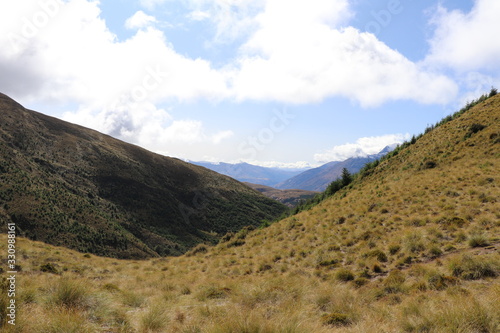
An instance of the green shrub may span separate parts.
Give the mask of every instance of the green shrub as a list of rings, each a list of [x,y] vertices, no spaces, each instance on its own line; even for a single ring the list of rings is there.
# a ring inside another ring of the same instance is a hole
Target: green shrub
[[[475,280],[484,278],[489,277],[495,277],[499,275],[500,265],[499,261],[487,258],[483,258],[478,256],[464,255],[462,257],[453,259],[449,263],[449,268],[453,276],[465,279],[466,280]]]
[[[199,253],[201,253],[203,254],[208,252],[208,248],[207,245],[203,244],[199,244],[191,250],[185,255],[189,256],[193,256]]]
[[[384,291],[387,293],[394,293],[401,292],[402,290],[402,286],[406,279],[405,275],[399,270],[392,270],[383,282],[384,287]]]
[[[473,134],[477,133],[485,128],[486,128],[486,126],[481,124],[475,123],[469,127],[469,132]]]
[[[48,273],[57,274],[59,274],[59,272],[55,266],[55,265],[51,263],[47,263],[40,266],[40,271]]]
[[[353,272],[347,269],[340,269],[336,272],[335,276],[337,280],[344,282],[350,281],[354,280],[354,276]]]
[[[376,264],[374,264],[372,268],[373,272],[376,273],[382,273],[383,271],[382,267],[380,265]]]
[[[417,233],[411,233],[407,235],[406,235],[404,239],[405,245],[408,251],[412,253],[417,253],[422,251],[425,249],[425,245],[422,237],[421,234]]]
[[[76,308],[80,309],[85,308],[89,305],[90,296],[87,288],[82,284],[73,280],[62,278],[57,284],[53,291],[52,298],[52,302],[57,305],[64,306],[70,308]]]
[[[369,283],[369,279],[368,279],[364,277],[359,277],[353,280],[353,282],[354,286],[358,288],[363,286]]]
[[[220,239],[219,243],[222,243],[230,241],[234,235],[234,233],[233,232],[229,232],[227,233]]]
[[[458,284],[458,279],[454,277],[442,275],[442,274],[437,273],[435,274],[431,274],[428,278],[428,282],[431,289],[438,290],[442,290],[450,286]]]
[[[326,314],[321,317],[322,324],[326,326],[328,325],[331,326],[346,326],[351,324],[352,322],[348,315],[341,313],[329,313],[331,314]]]
[[[168,319],[165,308],[158,306],[154,306],[145,313],[141,319],[141,332],[164,332],[168,322]]]
[[[318,262],[318,266],[325,267],[332,267],[338,265],[339,261],[340,260],[334,259],[330,259],[326,260],[322,260]]]
[[[121,291],[120,290],[120,289],[116,284],[108,283],[104,285],[103,288],[104,289],[112,293],[117,292]]]
[[[442,255],[443,253],[443,251],[437,246],[432,246],[429,250],[429,254],[431,257],[436,258]]]
[[[243,246],[245,243],[245,241],[241,239],[237,239],[230,241],[226,246],[227,248]]]
[[[489,243],[488,239],[484,234],[474,233],[469,238],[469,239],[468,243],[470,247],[484,247],[489,245]]]
[[[431,160],[427,161],[423,164],[422,168],[425,169],[432,169],[436,167],[437,165],[438,164],[434,161],[429,161]]]
[[[267,263],[263,263],[261,264],[260,264],[257,271],[260,272],[268,271],[272,269],[272,265],[271,265]]]
[[[127,290],[122,292],[122,296],[124,304],[128,306],[137,308],[142,306],[143,305],[145,301],[145,297],[142,295],[137,294],[131,291]]]
[[[396,255],[394,254],[398,253],[401,248],[402,247],[398,244],[390,244],[388,248],[389,252],[392,255]]]
[[[213,286],[215,285],[209,285],[211,286],[206,286],[201,289],[200,290],[197,294],[196,296],[198,300],[203,301],[207,300],[208,299],[220,299],[227,298],[231,292],[231,289],[223,287]]]
[[[488,96],[488,97],[492,97],[496,95],[498,92],[498,90],[496,88],[492,87]]]
[[[378,249],[375,249],[365,254],[365,257],[376,257],[379,262],[387,262],[388,260],[388,258],[386,254],[382,251]]]

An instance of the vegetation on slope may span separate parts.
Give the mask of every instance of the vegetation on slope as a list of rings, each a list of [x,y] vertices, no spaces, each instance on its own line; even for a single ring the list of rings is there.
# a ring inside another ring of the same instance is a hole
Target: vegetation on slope
[[[244,229],[237,233],[226,235],[216,247],[200,245],[184,256],[143,261],[130,261],[101,258],[22,239],[18,242],[21,270],[19,277],[19,320],[15,330],[7,326],[4,331],[29,332],[192,332],[215,333],[266,332],[310,333],[335,332],[478,332],[495,333],[500,330],[500,254],[500,198],[498,165],[500,157],[500,96],[494,96],[479,103],[468,111],[422,136],[416,142],[381,162],[368,174],[355,180],[314,207],[259,230]],[[0,246],[5,247],[7,237],[1,236]],[[5,293],[0,293],[0,302],[5,302]]]
[[[381,158],[365,164],[358,173],[351,175],[346,168],[343,168],[341,176],[337,179],[329,184],[325,191],[309,199],[302,202],[289,213],[296,214],[301,211],[310,209],[339,191],[348,185],[354,180],[360,180],[371,174],[379,164],[397,155],[403,150],[415,144],[422,136],[459,117],[473,107],[483,102],[492,97],[497,95],[498,92],[496,88],[492,88],[489,94],[484,94],[477,99],[469,102],[463,108],[451,115],[444,118],[439,122],[426,128],[424,133],[412,137],[410,141],[406,141]],[[463,138],[466,139],[485,128],[483,124],[471,124],[467,132]],[[432,168],[436,166],[435,161],[421,161],[418,168]],[[496,143],[499,139],[497,141],[495,134],[492,134]],[[407,155],[410,152],[406,151]]]
[[[306,200],[315,196],[318,192],[296,189],[290,189],[282,190],[267,186],[259,184],[254,184],[245,182],[245,186],[246,185],[258,191],[264,195],[268,197],[278,201],[284,204],[289,208],[293,208],[302,202]]]
[[[162,255],[179,255],[201,242],[214,243],[228,231],[236,231],[247,225],[259,225],[264,220],[271,220],[281,214],[286,207],[257,193],[238,182],[201,167],[149,152],[136,146],[125,143],[94,131],[28,110],[4,95],[0,95],[0,217],[3,226],[9,221],[15,222],[21,235],[55,245],[62,245],[84,252],[123,258],[141,258]]]

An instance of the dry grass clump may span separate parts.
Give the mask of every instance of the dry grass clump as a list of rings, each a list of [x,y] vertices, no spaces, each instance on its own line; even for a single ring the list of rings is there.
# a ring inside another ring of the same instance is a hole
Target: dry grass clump
[[[161,304],[155,304],[147,310],[142,316],[140,320],[140,327],[139,331],[144,333],[157,332],[164,332],[167,327],[169,320],[166,309],[165,310],[165,305]]]
[[[51,292],[49,296],[48,302],[57,306],[65,307],[71,309],[84,309],[88,308],[91,304],[91,297],[88,290],[82,282],[83,281],[66,278],[62,278],[55,281],[51,289]]]
[[[434,299],[428,298],[422,298],[411,300],[405,303],[399,325],[402,332],[434,332],[438,333],[453,332],[496,332],[500,329],[499,312],[491,302],[491,298],[484,297],[485,300],[481,300],[475,297],[447,293]]]
[[[342,282],[346,282],[354,280],[355,277],[353,272],[347,269],[342,269],[344,268],[340,269],[335,273],[335,276],[337,280]]]
[[[489,241],[486,235],[485,235],[481,233],[473,233],[469,238],[469,239],[468,243],[470,247],[484,247],[489,245]]]
[[[449,269],[454,276],[467,280],[475,280],[490,277],[497,277],[500,273],[500,257],[488,257],[465,255],[453,258],[449,263]]]

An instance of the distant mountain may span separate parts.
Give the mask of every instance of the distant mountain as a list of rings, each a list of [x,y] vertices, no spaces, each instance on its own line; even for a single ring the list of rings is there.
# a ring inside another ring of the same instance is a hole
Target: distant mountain
[[[260,194],[237,181],[202,167],[153,153],[134,145],[128,144],[101,133],[26,109],[5,95],[0,94],[0,221],[3,232],[8,223],[15,223],[20,236],[96,254],[124,258],[142,258],[163,255],[180,255],[201,242],[217,242],[226,232],[235,232],[248,225],[260,225],[263,220],[272,220],[286,210],[285,206]]]
[[[271,168],[258,166],[245,163],[232,164],[226,163],[196,162],[189,162],[204,167],[235,179],[242,182],[246,182],[270,186],[277,184],[297,175],[304,171],[306,169],[285,170],[277,168]]]
[[[364,157],[354,157],[341,162],[336,161],[328,163],[316,168],[305,171],[287,180],[276,185],[275,187],[279,189],[297,189],[313,191],[324,191],[330,183],[340,177],[343,168],[346,168],[349,172],[354,173],[358,172],[365,164],[380,158],[394,149],[397,145],[392,145],[386,147],[378,153]]]
[[[267,186],[258,184],[254,184],[245,182],[245,184],[254,189],[260,192],[266,196],[282,203],[291,208],[299,204],[301,200],[306,200],[311,198],[315,196],[318,192],[313,191],[309,191],[297,189],[288,189],[282,190]]]

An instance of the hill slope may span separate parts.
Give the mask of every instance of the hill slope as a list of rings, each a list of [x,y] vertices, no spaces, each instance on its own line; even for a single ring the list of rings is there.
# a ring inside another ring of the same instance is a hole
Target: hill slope
[[[18,290],[19,320],[15,326],[16,332],[222,332],[352,333],[357,332],[431,332],[435,333],[466,332],[500,332],[500,308],[498,304],[500,292],[500,173],[500,94],[482,102],[458,117],[434,129],[393,153],[335,194],[309,210],[255,231],[244,230],[225,238],[216,247],[198,246],[185,256],[138,261],[122,261],[79,254],[72,251],[22,239],[16,244],[23,254]],[[6,253],[7,237],[0,234],[0,251]],[[8,302],[5,282],[0,304]],[[5,317],[6,307],[0,305],[0,317]]]
[[[268,197],[278,201],[282,203],[291,208],[296,206],[303,201],[311,198],[315,196],[318,192],[302,190],[290,189],[282,190],[267,186],[264,185],[248,183],[246,182],[245,184],[250,187],[258,191]]]
[[[299,189],[313,191],[324,191],[330,183],[340,177],[342,173],[342,169],[345,168],[351,173],[356,173],[366,164],[380,158],[389,152],[393,148],[389,147],[385,147],[380,153],[363,157],[358,157],[350,158],[344,161],[335,161],[327,163],[319,167],[307,170],[291,178],[276,185],[275,187],[279,189]]]
[[[195,162],[194,162],[191,163],[199,165],[241,181],[269,186],[273,186],[279,183],[297,175],[303,171],[292,171],[258,166],[245,163],[232,164],[226,163]]]
[[[124,258],[180,254],[200,242],[213,242],[228,231],[236,231],[247,225],[258,225],[263,220],[270,220],[282,213],[285,207],[257,193],[241,183],[201,167],[152,153],[136,146],[125,143],[94,131],[28,110],[4,95],[0,95],[0,215],[2,222],[13,221],[26,237],[97,254]]]

